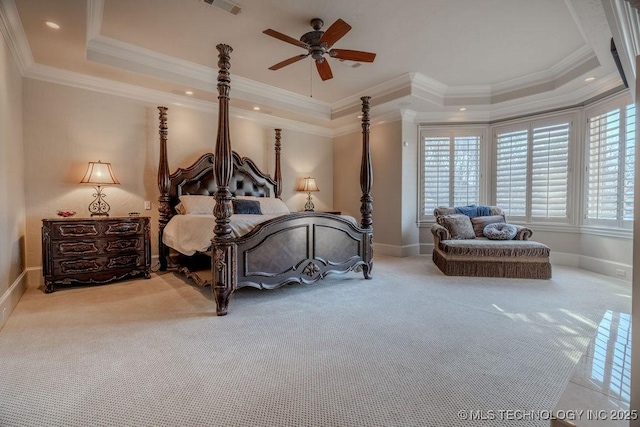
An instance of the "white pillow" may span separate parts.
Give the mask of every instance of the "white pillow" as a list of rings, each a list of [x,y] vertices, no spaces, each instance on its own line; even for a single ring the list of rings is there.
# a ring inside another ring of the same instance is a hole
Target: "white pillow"
[[[288,208],[281,199],[272,197],[241,196],[236,196],[235,199],[254,200],[259,201],[262,214],[264,215],[275,214],[289,214],[290,212]]]
[[[215,206],[216,202],[214,196],[194,195],[183,195],[179,197],[184,213],[185,214],[202,214],[213,215],[213,210]]]

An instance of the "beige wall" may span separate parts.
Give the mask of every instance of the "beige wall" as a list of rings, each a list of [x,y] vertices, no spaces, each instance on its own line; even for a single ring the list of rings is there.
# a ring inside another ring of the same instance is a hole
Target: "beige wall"
[[[55,216],[57,209],[75,209],[80,217],[88,215],[87,206],[92,201],[93,188],[79,184],[89,161],[110,162],[121,185],[105,188],[106,200],[111,206],[111,215],[124,215],[134,211],[152,217],[152,237],[153,251],[157,254],[157,166],[159,154],[158,117],[156,106],[140,101],[41,81],[26,79],[24,85],[25,156],[30,160],[25,164],[27,227],[27,262],[29,266],[41,266],[40,228],[42,219]],[[318,210],[331,209],[333,196],[332,145],[331,139],[282,129],[283,199],[291,210],[301,210],[304,204],[304,195],[294,192],[295,181],[300,177],[311,175],[317,178],[320,191],[314,198]],[[168,153],[170,170],[188,166],[204,153],[213,151],[216,139],[217,115],[169,105],[168,118]],[[260,168],[273,173],[272,163],[274,135],[273,129],[263,125],[233,117],[230,121],[230,134],[233,149],[243,156],[251,157]],[[144,211],[144,200],[152,200],[152,210]]]
[[[378,245],[386,245],[400,248],[402,244],[402,149],[401,136],[402,128],[400,120],[395,122],[373,125],[370,131],[370,144],[374,178],[372,191],[373,201],[373,216],[374,242]],[[360,222],[360,203],[361,191],[359,181],[362,150],[362,136],[361,132],[338,137],[334,139],[334,205],[345,214],[352,215]]]
[[[24,170],[22,99],[22,78],[18,67],[12,56],[4,39],[0,35],[0,227],[0,328],[25,289],[17,281],[25,270],[25,190],[23,182]]]
[[[418,126],[411,120],[406,120],[402,119],[402,138],[401,142],[402,159],[402,255],[414,255],[419,253],[419,232],[417,226],[418,190],[419,181],[418,176],[418,158],[419,154],[418,145]]]

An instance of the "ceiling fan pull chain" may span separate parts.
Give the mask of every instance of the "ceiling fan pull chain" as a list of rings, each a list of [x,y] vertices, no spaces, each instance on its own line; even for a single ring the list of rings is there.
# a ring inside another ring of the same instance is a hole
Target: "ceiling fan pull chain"
[[[310,98],[313,98],[313,62],[315,61],[309,61],[310,65]]]

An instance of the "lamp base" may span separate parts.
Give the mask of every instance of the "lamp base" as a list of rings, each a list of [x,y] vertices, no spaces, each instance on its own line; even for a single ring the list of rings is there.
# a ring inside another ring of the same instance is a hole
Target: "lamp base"
[[[95,188],[97,192],[92,195],[97,198],[88,206],[89,213],[90,211],[91,217],[98,216],[104,216],[108,217],[110,208],[109,204],[102,198],[106,197],[102,191],[101,186],[97,185]]]
[[[304,211],[307,212],[313,212],[314,210],[314,205],[311,198],[311,192],[308,192],[307,202],[306,202]]]

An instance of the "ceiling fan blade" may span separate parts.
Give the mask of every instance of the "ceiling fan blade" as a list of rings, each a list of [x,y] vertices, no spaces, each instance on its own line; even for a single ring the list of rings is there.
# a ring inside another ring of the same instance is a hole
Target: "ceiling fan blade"
[[[307,49],[309,48],[309,45],[291,37],[271,29],[266,29],[268,30],[263,31],[263,33],[285,42],[301,47]]]
[[[330,52],[330,56],[339,59],[355,61],[360,62],[373,62],[377,54],[368,52],[352,50],[338,49],[332,49]]]
[[[292,64],[305,58],[309,55],[307,54],[301,54],[288,59],[269,67],[269,70],[277,70],[286,66]]]
[[[323,81],[334,78],[333,77],[333,76],[331,68],[327,60],[323,58],[322,62],[316,61],[316,67],[320,76]]]
[[[327,29],[319,40],[319,43],[327,42],[327,46],[330,47],[336,42],[343,37],[346,33],[350,31],[352,27],[344,21],[342,19],[338,19]]]

